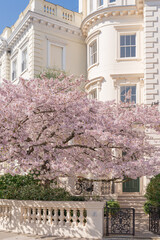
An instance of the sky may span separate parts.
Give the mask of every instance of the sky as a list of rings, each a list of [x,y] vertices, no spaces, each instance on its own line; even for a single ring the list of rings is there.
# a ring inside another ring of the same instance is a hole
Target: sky
[[[19,15],[25,8],[28,5],[29,1],[30,0],[0,0],[0,35],[6,26],[10,27],[15,23],[19,16]],[[66,8],[74,11],[78,11],[78,0],[48,0],[48,2],[49,2],[60,5]]]

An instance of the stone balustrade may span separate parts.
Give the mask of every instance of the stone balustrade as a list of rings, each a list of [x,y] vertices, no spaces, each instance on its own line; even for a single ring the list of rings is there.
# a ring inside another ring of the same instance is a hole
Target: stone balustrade
[[[42,2],[42,6],[41,11],[43,8],[43,13],[47,16],[55,18],[56,17],[62,20],[62,21],[69,22],[69,23],[80,27],[80,26],[82,19],[82,15],[76,12],[74,12],[70,10],[64,8],[58,5],[53,4],[43,0],[41,0]],[[38,0],[33,0],[36,1]],[[36,9],[35,10],[36,12]]]
[[[0,200],[0,230],[5,230],[14,232],[19,233],[27,234],[50,235],[65,237],[89,238],[93,238],[97,239],[103,237],[103,222],[104,202],[56,202],[52,201],[48,202],[42,201],[28,201],[6,200]]]

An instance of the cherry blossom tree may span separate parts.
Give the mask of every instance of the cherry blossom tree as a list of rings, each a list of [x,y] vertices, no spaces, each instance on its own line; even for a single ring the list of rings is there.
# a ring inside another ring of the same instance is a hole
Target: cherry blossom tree
[[[67,76],[63,73],[59,74],[55,74],[55,77],[49,79],[44,76],[43,77],[27,81],[21,78],[18,84],[14,84],[5,80],[0,87],[0,161],[1,170],[14,174],[19,174],[23,172],[34,171],[40,174],[39,178],[44,181],[54,179],[60,176],[72,176],[84,174],[91,174],[96,178],[100,177],[106,179],[121,179],[125,176],[135,178],[146,175],[154,175],[158,173],[160,165],[159,156],[160,148],[152,145],[148,132],[156,131],[159,135],[160,118],[160,114],[155,106],[150,107],[142,105],[118,104],[114,102],[103,102],[88,99],[86,93],[80,89],[83,81],[81,77],[76,79],[72,76]]]

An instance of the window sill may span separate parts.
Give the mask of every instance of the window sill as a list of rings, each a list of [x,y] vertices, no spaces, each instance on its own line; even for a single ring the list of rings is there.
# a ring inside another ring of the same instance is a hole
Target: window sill
[[[88,67],[87,71],[88,71],[94,67],[99,65],[99,63],[96,63]]]
[[[99,10],[103,8],[103,5],[99,6],[98,5],[97,10]]]
[[[20,76],[22,76],[26,71],[27,73],[28,69],[27,67],[24,71],[23,69],[23,73],[22,71]]]
[[[112,7],[112,6],[116,5],[116,1],[112,3],[108,3],[108,7]]]
[[[130,57],[132,58],[117,58],[116,60],[117,62],[126,61],[141,61],[143,59],[139,58],[134,58]]]
[[[17,81],[17,78],[14,79],[10,81],[13,83]]]

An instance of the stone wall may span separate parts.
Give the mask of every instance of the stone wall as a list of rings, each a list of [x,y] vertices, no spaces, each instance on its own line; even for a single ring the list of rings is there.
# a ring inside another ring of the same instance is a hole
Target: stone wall
[[[101,239],[103,236],[104,208],[105,202],[56,202],[28,201],[6,200],[0,200],[0,230],[12,231],[12,232],[28,234],[49,235],[64,237],[89,238]]]

